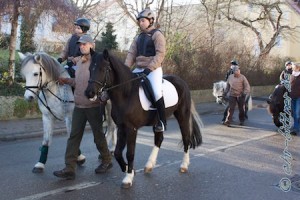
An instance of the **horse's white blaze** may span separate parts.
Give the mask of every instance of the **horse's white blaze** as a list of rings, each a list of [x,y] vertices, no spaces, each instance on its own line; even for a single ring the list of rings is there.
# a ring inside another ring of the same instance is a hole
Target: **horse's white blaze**
[[[145,168],[149,168],[150,169],[154,168],[154,167],[156,163],[157,157],[159,150],[160,149],[156,146],[154,146],[151,153],[145,166]]]
[[[122,181],[123,184],[129,184],[131,187],[133,180],[134,176],[134,172],[132,170],[132,173],[127,173],[126,171],[126,174],[123,180]]]
[[[43,77],[45,80],[45,75],[44,77],[42,72],[42,77],[40,77],[40,73],[42,69],[41,69],[40,65],[33,63],[33,61],[30,61],[26,64],[30,66],[30,68],[25,68],[22,70],[22,74],[23,74],[26,80],[26,86],[37,86],[39,85],[39,81],[43,80]],[[36,88],[30,88],[30,90],[26,90],[24,94],[24,98],[27,100],[31,100],[36,98],[36,95],[33,93],[37,93],[38,89]]]
[[[190,163],[190,160],[189,151],[188,149],[187,153],[184,153],[183,158],[183,160],[180,167],[182,169],[186,169],[187,170]]]
[[[34,167],[37,168],[45,169],[43,168],[45,168],[45,164],[44,164],[40,162],[36,163]]]
[[[96,94],[93,98],[89,98],[90,101],[94,101],[93,102],[97,100],[98,96]]]

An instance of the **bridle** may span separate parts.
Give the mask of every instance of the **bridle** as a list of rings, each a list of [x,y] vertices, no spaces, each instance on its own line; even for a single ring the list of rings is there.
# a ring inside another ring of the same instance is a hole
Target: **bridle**
[[[104,92],[108,92],[108,91],[118,87],[122,86],[131,82],[145,77],[145,75],[139,75],[136,77],[126,81],[119,84],[117,84],[109,87],[107,86],[111,84],[110,76],[109,74],[112,69],[112,67],[111,69],[112,64],[109,58],[109,65],[107,65],[105,70],[104,81],[99,81],[91,79],[89,79],[88,83],[95,83],[100,86],[97,92],[97,96],[102,96],[100,95]],[[96,63],[94,63],[95,66],[93,67],[96,67]]]
[[[63,121],[63,120],[59,118],[53,113],[51,109],[48,105],[47,99],[45,94],[45,90],[47,91],[54,96],[59,100],[64,103],[74,103],[74,101],[70,101],[63,99],[62,99],[56,95],[48,88],[48,84],[53,81],[50,81],[43,84],[42,77],[42,68],[45,72],[45,68],[41,62],[37,62],[39,65],[40,66],[39,71],[39,78],[38,82],[36,86],[24,86],[25,89],[28,90],[33,93],[51,114],[57,119],[61,121]],[[40,99],[39,93],[41,90],[44,100],[44,102],[41,97]],[[37,89],[37,92],[36,92],[31,89]],[[56,84],[58,84],[57,82]]]

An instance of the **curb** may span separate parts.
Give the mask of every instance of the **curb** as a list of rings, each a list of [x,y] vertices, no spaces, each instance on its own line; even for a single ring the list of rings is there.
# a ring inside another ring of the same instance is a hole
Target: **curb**
[[[9,141],[13,141],[23,139],[38,138],[42,136],[43,136],[43,131],[33,131],[35,132],[27,133],[20,133],[10,134],[0,135],[0,141],[4,141],[2,142]],[[55,129],[53,132],[53,136],[66,135],[67,135],[67,131],[66,128],[58,128],[60,129]],[[88,124],[85,129],[85,131],[87,130],[91,130],[90,126]]]
[[[43,136],[43,132],[42,130],[40,131],[34,131],[30,133],[25,132],[27,133],[22,132],[10,134],[0,134],[0,141],[13,141],[23,139],[38,138]],[[216,107],[212,108],[214,109],[207,110],[207,108],[203,111],[201,111],[201,107],[200,104],[195,104],[195,107],[199,115],[206,115],[214,113],[223,113],[225,108],[224,106],[221,106],[214,102],[206,102],[209,103],[215,103]],[[261,103],[259,102],[265,102],[269,98],[265,97],[254,97],[251,99],[259,101],[258,103],[253,103],[253,108],[262,108],[267,107]],[[67,131],[66,128],[55,128],[53,132],[53,136],[66,135],[67,135]],[[91,130],[91,126],[87,123],[85,130]],[[172,114],[171,119],[174,119],[174,117]]]

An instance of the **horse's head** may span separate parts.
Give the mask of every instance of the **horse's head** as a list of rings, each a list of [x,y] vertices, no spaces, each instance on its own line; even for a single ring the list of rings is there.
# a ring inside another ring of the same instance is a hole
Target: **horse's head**
[[[269,103],[268,110],[269,112],[272,116],[274,124],[278,127],[282,126],[282,124],[280,121],[280,112],[283,112],[284,110],[284,94],[286,91],[286,87],[285,89],[284,85],[278,85],[274,90],[267,101],[268,105]]]
[[[223,94],[226,88],[226,82],[224,81],[218,81],[220,82],[213,83],[213,95],[216,99],[216,102],[220,104],[224,104],[226,103],[226,99],[224,98]]]
[[[112,82],[112,78],[110,74],[111,70],[110,59],[109,54],[107,50],[104,50],[102,54],[101,54],[94,52],[92,56],[92,60],[89,69],[90,73],[90,77],[89,81],[85,94],[90,100],[95,101],[98,97],[100,95],[104,92],[106,88],[111,86]]]
[[[26,90],[24,96],[26,100],[30,101],[34,100],[37,96],[40,90],[47,86],[48,83],[54,80],[57,80],[60,74],[59,69],[59,63],[53,58],[44,53],[28,54],[19,53],[20,58],[22,62],[21,65],[21,73],[22,77],[26,79],[26,84],[25,86]]]

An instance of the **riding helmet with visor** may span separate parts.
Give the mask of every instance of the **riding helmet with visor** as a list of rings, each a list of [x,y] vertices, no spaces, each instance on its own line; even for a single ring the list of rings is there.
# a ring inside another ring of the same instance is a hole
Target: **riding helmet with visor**
[[[145,9],[139,13],[136,19],[138,20],[142,18],[145,18],[149,20],[150,22],[150,26],[152,26],[155,20],[155,15],[153,11],[151,9],[147,8]]]
[[[74,22],[74,26],[75,25],[81,26],[80,27],[84,33],[88,31],[90,28],[90,21],[88,19],[84,18],[79,18]]]

